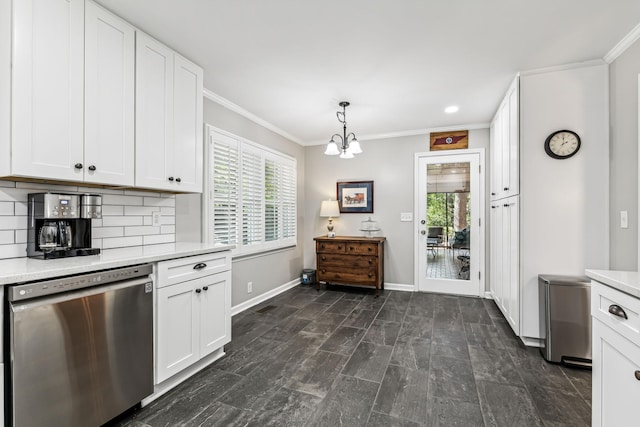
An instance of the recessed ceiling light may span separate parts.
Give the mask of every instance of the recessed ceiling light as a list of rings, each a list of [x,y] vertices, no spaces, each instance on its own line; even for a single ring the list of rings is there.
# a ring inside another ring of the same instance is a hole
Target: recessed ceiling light
[[[449,114],[454,113],[459,111],[459,107],[454,105],[455,106],[452,106],[446,107],[444,111]]]

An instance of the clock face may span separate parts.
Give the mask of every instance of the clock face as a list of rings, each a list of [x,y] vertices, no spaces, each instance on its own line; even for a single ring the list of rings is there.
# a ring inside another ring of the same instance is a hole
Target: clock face
[[[545,151],[550,157],[558,159],[566,159],[577,153],[581,145],[580,137],[575,132],[566,130],[561,130],[553,133],[545,140]]]

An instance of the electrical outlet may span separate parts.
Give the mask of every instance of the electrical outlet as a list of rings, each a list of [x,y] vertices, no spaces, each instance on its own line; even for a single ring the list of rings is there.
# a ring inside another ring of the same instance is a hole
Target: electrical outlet
[[[160,225],[161,219],[160,221],[161,213],[160,211],[154,211],[156,212],[152,212],[152,225],[155,226],[160,226],[161,224]]]
[[[252,293],[252,282],[248,282],[247,287],[247,291],[248,293]]]
[[[400,221],[403,222],[409,222],[413,221],[413,217],[411,212],[405,212],[400,214]]]

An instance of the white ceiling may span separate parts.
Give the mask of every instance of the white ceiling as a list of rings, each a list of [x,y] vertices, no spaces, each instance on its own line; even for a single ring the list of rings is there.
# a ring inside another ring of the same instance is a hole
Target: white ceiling
[[[205,88],[225,98],[287,133],[303,144],[324,142],[341,128],[335,116],[339,101],[348,100],[352,104],[347,109],[348,128],[362,140],[369,136],[462,125],[485,124],[489,122],[510,82],[517,72],[597,59],[601,59],[640,23],[640,0],[316,0],[97,0],[104,6],[203,67]],[[444,113],[444,107],[459,104],[460,112],[451,115]]]

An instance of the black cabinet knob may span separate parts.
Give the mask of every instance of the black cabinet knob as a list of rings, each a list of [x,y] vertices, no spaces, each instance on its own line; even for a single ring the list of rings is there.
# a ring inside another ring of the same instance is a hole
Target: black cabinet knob
[[[491,192],[491,195],[496,195],[496,193],[495,192]]]
[[[96,170],[96,166],[95,165],[91,165],[87,168],[91,171],[95,171]]]
[[[177,177],[179,178],[176,178],[176,182],[181,182],[181,178]]]
[[[208,290],[208,286],[203,286],[203,290],[206,291]]]
[[[81,163],[77,163],[74,165],[75,169],[81,169],[83,168],[83,164]]]
[[[196,290],[195,288],[195,292],[199,294],[200,292],[201,294],[201,289],[197,288]]]
[[[504,187],[504,191],[508,191],[510,189],[508,187]]]
[[[167,179],[171,182],[175,181],[174,180],[174,176],[173,178],[172,176]]]

